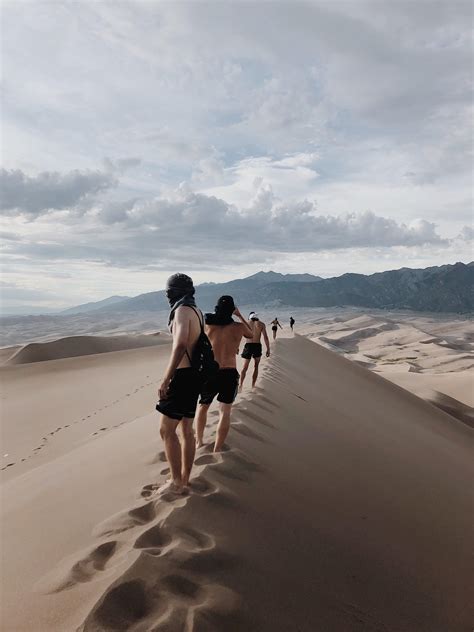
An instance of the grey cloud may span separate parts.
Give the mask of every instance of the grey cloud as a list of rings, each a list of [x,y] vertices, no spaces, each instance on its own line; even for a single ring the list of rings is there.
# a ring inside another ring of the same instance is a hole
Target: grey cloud
[[[474,228],[471,226],[464,226],[460,233],[458,237],[458,239],[460,239],[467,242],[474,240]]]
[[[19,170],[12,170],[0,169],[1,210],[7,211],[9,215],[23,214],[33,218],[46,213],[50,210],[62,210],[71,208],[100,193],[115,186],[117,182],[112,174],[98,171],[84,171],[74,170],[63,174],[56,172],[44,172],[32,177]]]
[[[250,208],[241,210],[218,198],[183,190],[170,199],[132,200],[127,203],[107,203],[83,216],[80,223],[70,224],[66,221],[67,230],[61,233],[61,241],[55,239],[49,230],[46,239],[25,240],[20,244],[12,243],[4,248],[9,257],[24,256],[37,260],[70,260],[91,261],[118,266],[158,266],[168,269],[173,262],[196,266],[207,269],[220,265],[234,265],[251,260],[255,263],[273,258],[279,253],[309,253],[328,250],[345,250],[355,248],[388,248],[398,246],[418,246],[426,244],[448,245],[437,233],[435,225],[427,221],[420,221],[412,227],[369,212],[338,217],[317,215],[315,203],[307,201],[293,204],[277,204],[267,196],[256,196]]]
[[[222,248],[236,250],[251,248],[289,252],[313,251],[339,248],[409,246],[442,242],[433,223],[423,221],[411,227],[391,219],[378,216],[371,212],[360,214],[348,214],[343,217],[316,215],[316,204],[308,201],[292,204],[272,204],[267,195],[262,197],[261,207],[258,206],[258,195],[251,209],[242,211],[220,199],[188,191],[177,199],[158,199],[135,204],[126,214],[123,224],[127,227],[145,232],[151,231],[162,248],[171,242],[181,244],[199,244],[212,250]],[[101,216],[102,221],[106,221],[108,216]]]

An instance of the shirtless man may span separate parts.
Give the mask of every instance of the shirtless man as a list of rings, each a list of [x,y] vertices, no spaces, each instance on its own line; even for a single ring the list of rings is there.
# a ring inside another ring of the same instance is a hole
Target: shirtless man
[[[170,480],[157,491],[161,492],[170,491],[180,494],[185,493],[189,480],[195,453],[195,442],[193,428],[193,423],[201,385],[201,380],[198,370],[191,367],[190,359],[195,345],[201,332],[202,313],[195,307],[193,282],[191,278],[184,274],[178,273],[171,276],[167,281],[166,294],[171,308],[169,325],[173,338],[171,356],[161,384],[158,389],[159,401],[155,408],[162,413],[160,429],[171,474]],[[178,425],[180,429],[181,439],[177,436]]]
[[[219,364],[220,368],[215,378],[203,386],[197,418],[197,447],[201,447],[209,408],[215,396],[220,403],[220,413],[214,448],[214,453],[221,450],[230,428],[230,418],[232,405],[236,398],[239,382],[239,374],[236,367],[236,356],[242,337],[252,338],[252,330],[235,305],[232,296],[222,296],[219,300],[214,314],[206,314],[206,332],[211,342],[215,358]],[[242,321],[238,323],[232,319],[233,314]]]
[[[256,381],[258,376],[259,366],[262,354],[261,336],[263,335],[266,347],[266,357],[270,357],[270,345],[265,324],[260,321],[259,317],[255,312],[251,312],[249,316],[250,322],[250,326],[252,329],[252,341],[245,344],[241,357],[244,358],[244,364],[242,370],[240,382],[240,391],[242,389],[251,359],[254,358],[254,369],[252,377],[252,388],[255,387]]]
[[[279,326],[281,330],[283,328],[279,322],[277,317],[275,317],[271,324],[272,325],[273,339],[274,340],[276,339],[277,331],[277,327]]]

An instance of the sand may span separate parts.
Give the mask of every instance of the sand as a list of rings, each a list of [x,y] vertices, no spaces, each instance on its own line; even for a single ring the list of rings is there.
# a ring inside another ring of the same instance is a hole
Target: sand
[[[372,371],[302,336],[278,339],[256,390],[246,389],[237,402],[226,451],[214,456],[207,446],[198,451],[190,496],[149,498],[150,489],[168,475],[154,409],[156,388],[169,355],[169,345],[1,367],[4,446],[13,464],[2,472],[2,629],[11,632],[150,630],[169,632],[253,631],[258,632],[459,632],[472,629],[473,614],[468,595],[473,578],[468,556],[472,550],[472,431],[469,426]],[[211,411],[206,438],[210,442],[215,431],[216,410]]]

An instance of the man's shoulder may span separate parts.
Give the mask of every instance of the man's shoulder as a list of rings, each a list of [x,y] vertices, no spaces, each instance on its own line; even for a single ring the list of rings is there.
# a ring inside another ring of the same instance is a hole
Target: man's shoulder
[[[196,306],[184,305],[180,305],[176,310],[175,315],[181,318],[191,318],[197,314],[201,317],[202,313]]]

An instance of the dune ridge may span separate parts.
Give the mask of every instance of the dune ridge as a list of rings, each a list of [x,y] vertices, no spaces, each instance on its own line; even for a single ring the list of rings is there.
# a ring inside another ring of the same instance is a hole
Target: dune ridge
[[[48,342],[30,343],[15,351],[9,358],[4,361],[4,365],[15,365],[54,360],[126,350],[169,343],[170,339],[169,335],[157,332],[153,334],[137,335],[101,336],[69,336]]]
[[[278,340],[256,392],[248,393],[236,404],[227,449],[216,456],[206,447],[198,452],[190,496],[154,496],[154,490],[169,473],[157,435],[156,415],[148,415],[114,430],[64,456],[9,482],[4,493],[9,529],[25,543],[32,481],[40,507],[51,491],[51,479],[67,467],[70,491],[66,494],[59,483],[53,496],[56,513],[62,508],[60,525],[52,521],[48,538],[64,540],[64,552],[37,569],[27,606],[12,616],[15,594],[6,603],[18,631],[28,630],[32,619],[45,630],[199,632],[236,631],[275,632],[329,630],[336,632],[461,632],[468,629],[473,615],[468,596],[471,574],[468,562],[472,499],[466,490],[472,473],[472,429],[381,377],[299,336]],[[12,548],[6,552],[6,570],[15,568],[24,591],[26,560],[19,561]],[[64,530],[73,527],[82,543],[75,553]],[[206,437],[209,442],[216,427],[216,411],[212,411]],[[49,519],[44,505],[34,529]],[[75,499],[79,494],[88,511],[78,509]]]

